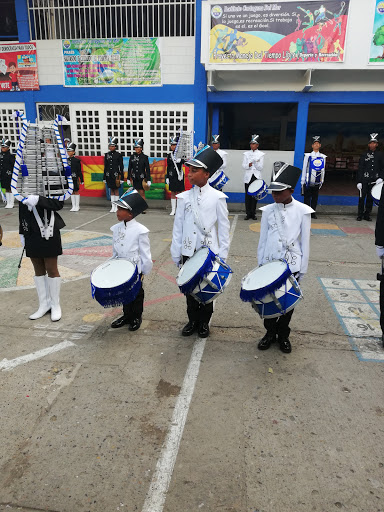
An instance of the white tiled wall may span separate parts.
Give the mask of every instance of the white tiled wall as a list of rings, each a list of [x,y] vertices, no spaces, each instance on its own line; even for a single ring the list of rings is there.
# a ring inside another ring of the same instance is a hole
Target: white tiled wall
[[[170,37],[161,39],[162,78],[163,84],[193,84],[194,80],[195,37]],[[40,85],[63,85],[62,40],[36,41],[37,51],[39,81]]]

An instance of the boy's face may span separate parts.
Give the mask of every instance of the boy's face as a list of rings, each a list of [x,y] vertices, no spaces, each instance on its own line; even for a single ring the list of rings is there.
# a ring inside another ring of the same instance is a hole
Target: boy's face
[[[75,152],[76,151],[69,150],[67,151],[68,157],[70,157],[74,156]]]
[[[128,222],[133,219],[133,216],[131,212],[127,209],[126,209],[119,206],[118,205],[116,214],[119,221],[123,221]]]
[[[16,71],[16,67],[15,65],[11,65],[9,68],[10,72],[14,73]]]
[[[188,178],[192,186],[195,185],[199,187],[203,187],[207,183],[209,176],[209,172],[203,168],[199,167],[191,166],[190,165],[188,174]]]
[[[220,144],[218,143],[214,143],[213,142],[212,147],[216,152],[217,150],[220,146]]]
[[[255,143],[250,143],[250,147],[252,151],[254,151],[258,149],[259,144]]]
[[[1,151],[3,152],[7,152],[9,149],[9,147],[5,146],[1,146]]]
[[[136,147],[134,148],[136,153],[137,154],[141,154],[142,150],[142,147]]]
[[[171,144],[170,147],[172,152],[174,152],[176,148],[176,144]]]
[[[321,147],[321,143],[320,143],[316,141],[316,142],[313,143],[312,146],[313,151],[317,152],[319,151]]]
[[[284,189],[286,190],[278,191],[272,191],[272,196],[275,202],[276,203],[289,204],[292,200],[292,195],[294,190],[292,189]]]
[[[371,142],[368,144],[370,151],[375,151],[377,149],[378,145],[378,143],[376,142]]]
[[[116,150],[116,146],[112,145],[109,145],[108,147],[109,151],[113,151],[112,152]]]

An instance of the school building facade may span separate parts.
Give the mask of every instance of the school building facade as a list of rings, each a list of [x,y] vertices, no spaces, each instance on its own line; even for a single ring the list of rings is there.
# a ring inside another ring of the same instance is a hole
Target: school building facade
[[[231,202],[244,202],[242,155],[249,148],[250,134],[260,134],[260,150],[266,152],[264,178],[269,182],[273,161],[282,160],[302,167],[303,153],[309,150],[311,135],[322,135],[323,151],[328,157],[325,184],[319,196],[319,204],[357,204],[356,173],[359,155],[366,149],[370,133],[375,132],[384,141],[384,58],[381,62],[382,47],[377,44],[378,59],[370,59],[375,19],[381,3],[376,0],[329,0],[300,2],[306,8],[296,17],[300,38],[319,42],[327,31],[340,34],[338,50],[329,46],[327,55],[338,53],[338,58],[328,59],[317,54],[309,58],[291,54],[278,62],[262,59],[245,61],[255,38],[262,41],[265,24],[257,31],[255,23],[259,12],[271,16],[270,11],[287,18],[293,7],[290,0],[271,2],[247,1],[216,2],[212,0],[127,1],[100,1],[97,6],[85,0],[80,0],[71,6],[59,1],[8,0],[7,7],[10,20],[8,30],[0,34],[1,44],[36,42],[39,90],[5,91],[0,94],[0,134],[17,142],[17,127],[10,114],[16,109],[23,109],[31,122],[52,120],[58,112],[70,120],[64,131],[78,146],[78,154],[85,158],[93,158],[98,171],[90,175],[89,188],[102,189],[102,182],[91,183],[102,165],[101,156],[107,149],[109,135],[119,137],[119,150],[127,157],[132,153],[133,140],[139,137],[145,140],[144,151],[159,168],[158,178],[161,182],[164,170],[160,162],[169,150],[169,137],[179,129],[194,131],[194,143],[209,141],[212,133],[221,135],[221,148],[228,152],[227,174],[230,179],[224,190]],[[156,38],[160,54],[161,83],[156,85],[69,85],[65,82],[63,41],[98,40],[120,38]],[[244,21],[237,33],[228,15],[226,28],[219,17],[225,12],[242,15]],[[280,43],[275,38],[266,48],[274,47]],[[313,12],[319,21],[309,25]],[[248,32],[246,24],[250,19],[254,24]],[[221,57],[214,60],[214,52]]]

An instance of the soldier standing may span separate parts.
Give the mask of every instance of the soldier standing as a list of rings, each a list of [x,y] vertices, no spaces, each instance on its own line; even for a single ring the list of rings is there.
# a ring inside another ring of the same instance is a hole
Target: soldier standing
[[[124,181],[124,168],[122,155],[116,149],[118,141],[117,137],[110,137],[108,147],[109,151],[105,153],[104,162],[104,176],[103,180],[110,189],[112,206],[110,212],[117,212],[117,206],[113,203],[119,199],[119,188],[122,181]]]

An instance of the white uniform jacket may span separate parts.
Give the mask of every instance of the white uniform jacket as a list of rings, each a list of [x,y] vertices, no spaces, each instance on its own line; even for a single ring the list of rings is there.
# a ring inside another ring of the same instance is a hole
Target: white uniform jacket
[[[203,246],[207,246],[217,255],[225,260],[228,254],[229,246],[229,230],[230,224],[228,218],[228,211],[226,201],[227,196],[223,193],[213,188],[208,183],[201,188],[195,186],[191,189],[177,195],[178,202],[174,222],[171,249],[171,255],[173,260],[177,265],[180,261],[182,256],[192,256],[194,252]]]
[[[223,165],[219,168],[217,172],[219,173],[221,171],[225,173],[225,170],[227,165],[227,161],[226,156],[228,153],[224,151],[219,148],[215,151],[219,154],[223,161]]]
[[[320,189],[321,187],[324,182],[325,173],[326,155],[323,154],[319,152],[315,152],[313,151],[310,153],[305,153],[301,178],[301,184],[304,185],[306,181],[307,167],[308,169],[309,162],[309,158],[312,157],[320,157],[324,159],[324,169],[322,169],[320,179],[319,185]],[[312,169],[312,175],[310,181],[310,183],[315,183],[316,176],[316,172]]]
[[[265,153],[261,152],[258,149],[254,151],[250,150],[243,153],[243,159],[242,166],[244,170],[244,183],[249,183],[253,175],[258,179],[262,179],[262,174],[264,162],[264,157]],[[249,165],[251,162],[253,166],[249,167]]]
[[[310,242],[311,214],[314,210],[310,207],[292,198],[292,202],[286,205],[279,203],[275,203],[259,208],[263,211],[261,221],[260,236],[258,248],[258,264],[265,264],[277,259],[286,259],[292,273],[304,274],[307,272],[310,248]]]
[[[148,235],[149,231],[145,226],[133,219],[126,223],[123,221],[112,226],[111,230],[113,233],[113,258],[117,258],[129,260],[138,267],[138,272],[145,275],[150,273],[153,265],[150,248],[149,237]]]

